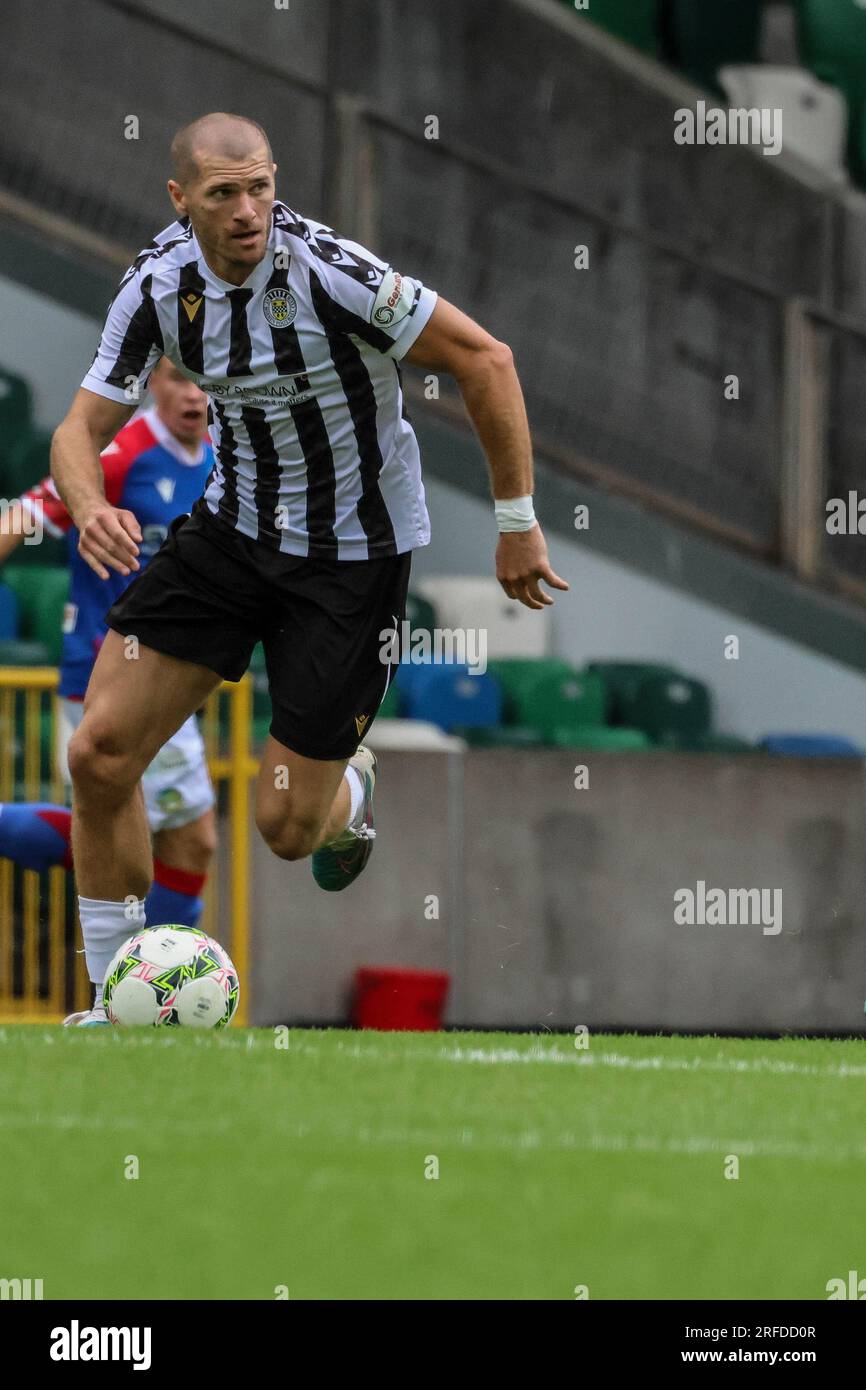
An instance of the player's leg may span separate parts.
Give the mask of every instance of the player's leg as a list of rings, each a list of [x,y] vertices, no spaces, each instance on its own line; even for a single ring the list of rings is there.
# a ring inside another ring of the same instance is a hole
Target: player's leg
[[[126,639],[110,630],[98,656],[85,700],[83,720],[70,741],[68,756],[73,786],[73,852],[79,889],[85,896],[121,899],[129,895],[144,897],[151,880],[150,834],[139,789],[140,778],[161,748],[221,682],[215,671],[162,654],[143,645],[134,648],[136,659],[129,659]]]
[[[68,757],[73,786],[72,841],[86,959],[91,982],[100,987],[108,962],[126,938],[145,924],[143,905],[152,877],[151,840],[140,779],[155,755],[219,683],[220,678],[210,669],[164,655],[142,645],[132,649],[119,634],[110,630],[97,659],[86,696],[82,721],[69,743]]]
[[[278,857],[288,860],[302,859],[343,832],[348,824],[351,796],[346,777],[347,759],[329,760],[311,759],[296,753],[269,735],[263,751],[256,790],[256,825],[269,847]]]
[[[264,638],[273,716],[257,788],[257,824],[267,843],[278,856],[293,860],[312,854],[314,876],[321,887],[335,892],[355,880],[369,858],[375,833],[372,806],[377,764],[371,752],[358,746],[359,739],[372,725],[397,660],[396,637],[404,611],[411,556],[402,555],[348,563],[313,561],[293,571],[283,592],[281,615]]]
[[[8,859],[26,869],[42,871],[55,866],[71,867],[70,831],[71,813],[68,808],[50,803],[0,803],[0,857]]]
[[[153,884],[145,902],[145,918],[150,924],[173,923],[197,927],[202,911],[201,895],[216,844],[214,801],[201,734],[194,716],[165,744],[141,778],[152,837],[154,860]],[[27,869],[42,871],[55,866],[72,870],[71,811],[67,806],[48,803],[0,803],[0,855]],[[58,736],[58,771],[65,784],[70,783],[65,750],[83,715],[83,705],[80,701],[61,700]]]
[[[163,747],[143,775],[142,785],[153,844],[153,882],[145,904],[145,914],[148,925],[173,924],[198,927],[202,911],[202,893],[216,844],[216,826],[213,808],[215,799],[207,765],[206,753],[197,720],[192,716]]]
[[[17,803],[0,804],[0,857],[9,859],[23,868],[42,871],[52,867],[72,868],[71,833],[71,812],[67,805],[48,803]],[[56,771],[68,792],[69,778],[66,751],[70,739],[82,716],[83,710],[81,701],[62,698],[56,703],[58,723],[55,741],[57,753]]]
[[[215,812],[211,809],[190,823],[158,832],[153,836],[154,880],[145,904],[145,914],[149,925],[176,924],[198,928],[203,908],[202,894],[217,843]]]

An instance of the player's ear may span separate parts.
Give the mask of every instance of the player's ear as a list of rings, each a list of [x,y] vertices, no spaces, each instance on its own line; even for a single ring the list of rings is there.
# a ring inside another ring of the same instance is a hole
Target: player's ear
[[[186,215],[187,211],[185,199],[181,186],[173,179],[167,180],[167,189],[173,205],[176,211],[182,215]]]

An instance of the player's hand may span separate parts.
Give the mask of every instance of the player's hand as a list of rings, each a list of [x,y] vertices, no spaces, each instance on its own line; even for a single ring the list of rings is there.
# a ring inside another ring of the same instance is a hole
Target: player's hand
[[[109,569],[126,576],[140,568],[137,558],[142,537],[140,527],[132,512],[116,508],[103,501],[90,508],[81,520],[76,518],[80,533],[78,549],[82,557],[102,580],[109,578]]]
[[[496,553],[496,577],[509,598],[515,599],[532,609],[539,609],[553,604],[553,598],[540,588],[540,580],[553,588],[564,591],[569,589],[568,583],[557,576],[550,566],[545,539],[537,522],[529,531],[501,533]]]

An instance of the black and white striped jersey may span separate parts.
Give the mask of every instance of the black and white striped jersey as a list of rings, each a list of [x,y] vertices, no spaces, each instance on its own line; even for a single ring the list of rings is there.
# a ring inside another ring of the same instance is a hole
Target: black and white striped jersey
[[[241,288],[219,279],[207,264],[186,218],[171,225],[140,253],[127,272],[110,307],[94,362],[82,384],[85,389],[119,402],[137,400],[157,360],[164,354],[210,396],[215,463],[205,491],[206,506],[223,522],[272,549],[296,555],[354,560],[397,554],[427,544],[429,531],[417,440],[404,410],[398,360],[409,350],[432,314],[437,295],[417,280],[409,279],[356,243],[276,202],[267,253]]]

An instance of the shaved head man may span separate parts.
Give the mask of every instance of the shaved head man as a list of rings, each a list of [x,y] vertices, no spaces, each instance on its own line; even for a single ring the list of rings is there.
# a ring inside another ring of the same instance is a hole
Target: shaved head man
[[[193,220],[198,240],[212,269],[225,281],[240,286],[264,254],[270,229],[271,208],[274,200],[276,167],[266,133],[253,119],[219,112],[207,114],[179,130],[172,141],[171,151],[174,175],[168,182],[168,191],[177,212]]]
[[[269,141],[264,129],[250,118],[217,111],[201,117],[181,128],[174,136],[171,147],[171,155],[175,181],[182,186],[192,182],[198,174],[201,160],[215,154],[234,162],[242,162],[246,157],[264,147],[268,162],[273,166]]]

